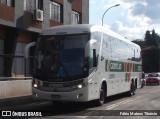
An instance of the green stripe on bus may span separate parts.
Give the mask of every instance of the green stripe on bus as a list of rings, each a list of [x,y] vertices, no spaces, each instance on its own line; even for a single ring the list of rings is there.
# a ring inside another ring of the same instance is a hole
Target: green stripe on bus
[[[135,64],[135,70],[133,71],[137,72],[141,72],[142,70],[142,65],[138,64]]]
[[[141,64],[136,64],[124,62],[116,61],[106,60],[105,64],[106,62],[105,67],[105,71],[116,72],[141,72],[142,71],[141,68],[142,67]]]

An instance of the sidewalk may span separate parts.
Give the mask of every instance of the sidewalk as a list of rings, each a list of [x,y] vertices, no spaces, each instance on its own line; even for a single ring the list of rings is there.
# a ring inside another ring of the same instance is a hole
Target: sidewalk
[[[30,96],[14,97],[12,98],[0,99],[0,110],[1,108],[10,107],[17,106],[18,105],[30,103],[35,101],[32,100],[31,94]]]

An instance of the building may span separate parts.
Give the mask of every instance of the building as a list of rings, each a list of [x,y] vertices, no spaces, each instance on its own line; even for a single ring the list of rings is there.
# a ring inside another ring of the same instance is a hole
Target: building
[[[26,44],[30,42],[37,41],[38,36],[42,29],[53,27],[58,25],[69,24],[76,24],[89,23],[89,0],[0,0],[0,76],[10,77],[11,76],[24,76],[29,75],[32,71],[27,67],[29,66],[24,64],[26,64],[26,60],[24,58],[24,48]],[[34,64],[31,60],[29,63],[30,68]],[[31,49],[31,54],[33,54],[35,49]]]

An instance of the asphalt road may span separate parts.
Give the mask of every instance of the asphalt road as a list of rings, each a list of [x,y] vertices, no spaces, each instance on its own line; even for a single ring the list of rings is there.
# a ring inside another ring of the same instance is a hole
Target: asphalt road
[[[153,86],[146,86],[141,89],[137,89],[136,93],[137,94],[131,97],[128,97],[124,94],[109,97],[106,99],[106,103],[103,106],[97,107],[93,101],[88,103],[63,103],[60,105],[53,104],[52,102],[44,101],[33,102],[22,104],[21,104],[14,106],[4,107],[0,109],[4,110],[2,109],[9,110],[14,110],[20,112],[31,111],[38,112],[42,112],[42,118],[47,118],[66,119],[66,118],[70,119],[74,118],[79,119],[95,119],[93,118],[104,119],[102,118],[111,119],[119,118],[126,119],[159,119],[160,117],[155,115],[160,115],[160,86],[156,85],[151,85]],[[37,119],[41,117],[31,117],[29,118],[33,118]]]

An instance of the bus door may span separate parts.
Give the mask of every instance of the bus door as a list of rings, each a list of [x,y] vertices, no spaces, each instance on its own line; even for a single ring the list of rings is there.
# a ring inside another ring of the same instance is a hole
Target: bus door
[[[88,60],[89,66],[89,98],[92,99],[96,99],[98,97],[99,93],[98,81],[98,77],[97,72],[98,74],[97,69],[98,56],[97,52],[98,53],[96,45],[96,40],[94,43],[90,45],[90,47],[88,51],[89,51],[88,55],[89,59],[88,58],[89,62]],[[89,41],[92,42],[92,41],[93,40]]]

